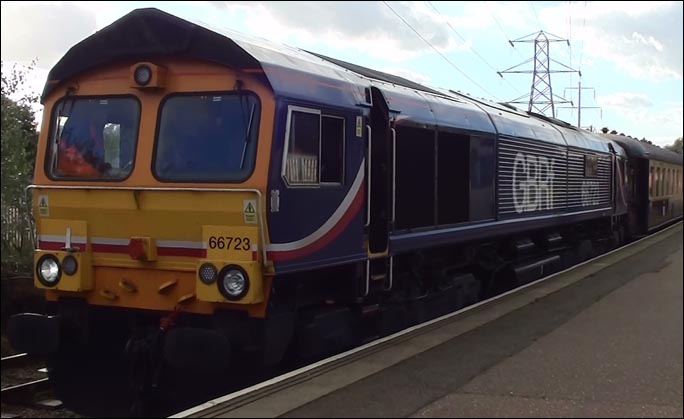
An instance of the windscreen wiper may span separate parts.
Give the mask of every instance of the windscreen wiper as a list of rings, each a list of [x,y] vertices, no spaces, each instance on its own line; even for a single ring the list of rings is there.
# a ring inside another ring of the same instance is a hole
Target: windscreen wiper
[[[66,120],[64,126],[60,128],[60,122],[63,117],[68,118],[73,109],[75,101],[75,96],[70,94],[74,92],[75,89],[70,85],[66,90],[65,95],[61,98],[62,102],[58,112],[56,123],[55,131],[56,133],[55,138],[55,142],[58,149],[59,147],[59,142],[62,136],[64,129],[66,125]],[[59,152],[57,148],[51,157],[51,169],[54,170],[57,166],[59,161],[57,161]],[[64,111],[68,102],[70,104],[68,113],[65,113]]]
[[[247,129],[245,137],[244,142],[241,160],[240,167],[240,169],[243,169],[246,152],[246,149],[249,142],[252,123],[253,118],[256,105],[257,104],[253,104],[250,113]]]

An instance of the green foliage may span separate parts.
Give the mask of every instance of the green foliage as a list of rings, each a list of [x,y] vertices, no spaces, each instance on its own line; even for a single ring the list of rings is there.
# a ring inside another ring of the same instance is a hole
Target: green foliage
[[[675,140],[674,144],[665,147],[665,148],[678,153],[682,155],[682,139],[681,137]],[[644,137],[638,141],[651,145],[662,148],[656,144],[649,140]],[[604,133],[608,133],[609,129],[608,127],[604,127],[600,130]],[[610,134],[618,135],[618,131],[612,130]],[[626,135],[624,133],[620,133],[621,137]],[[639,138],[634,138],[637,139]]]
[[[1,121],[1,149],[2,163],[1,167],[2,235],[2,271],[30,268],[32,263],[33,235],[34,227],[31,212],[31,200],[26,188],[32,181],[38,135],[31,106],[38,103],[38,95],[26,93],[26,74],[33,68],[33,64],[25,71],[14,66],[9,69],[2,62]]]
[[[672,145],[666,146],[666,148],[677,153],[682,154],[683,154],[682,145],[682,137],[676,139],[674,143]]]

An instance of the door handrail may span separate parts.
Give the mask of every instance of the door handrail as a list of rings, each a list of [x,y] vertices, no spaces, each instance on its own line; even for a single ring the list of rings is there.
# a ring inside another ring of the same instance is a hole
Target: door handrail
[[[372,131],[371,126],[367,124],[366,126],[368,131],[368,143],[367,150],[368,148],[367,170],[368,174],[367,175],[367,201],[366,222],[364,227],[368,227],[370,225],[371,211],[371,193],[372,159]]]

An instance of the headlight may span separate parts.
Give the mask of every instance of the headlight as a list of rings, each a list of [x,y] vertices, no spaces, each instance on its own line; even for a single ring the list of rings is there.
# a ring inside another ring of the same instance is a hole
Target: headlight
[[[134,79],[136,83],[142,86],[146,85],[151,81],[152,73],[150,67],[146,65],[140,65],[135,69],[134,74]]]
[[[249,281],[248,276],[242,268],[236,265],[228,265],[221,270],[217,284],[220,292],[226,299],[234,301],[238,300],[246,295],[249,289]]]
[[[61,271],[58,259],[54,255],[48,254],[44,254],[38,261],[36,268],[37,275],[40,282],[45,286],[52,287],[57,284],[61,276]]]
[[[75,257],[71,255],[68,255],[63,259],[62,264],[62,269],[64,273],[70,276],[75,274],[78,268],[78,263]]]
[[[199,277],[201,281],[205,284],[209,284],[213,283],[216,279],[218,273],[216,268],[213,264],[209,263],[205,263],[200,266],[199,271]]]

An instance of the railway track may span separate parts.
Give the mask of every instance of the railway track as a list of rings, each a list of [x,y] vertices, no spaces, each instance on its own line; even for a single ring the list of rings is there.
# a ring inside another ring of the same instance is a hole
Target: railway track
[[[51,390],[49,380],[47,377],[42,379],[36,380],[4,388],[1,391],[2,402],[5,403],[15,405],[40,404],[45,404],[44,402],[55,399],[50,397]]]
[[[14,355],[1,358],[1,365],[2,369],[17,368],[23,368],[36,361],[34,358],[25,353],[23,353]]]
[[[62,404],[53,398],[52,394],[49,379],[45,378],[29,379],[19,384],[10,385],[2,388],[1,393],[2,403],[12,405],[38,405],[46,407],[56,407]],[[24,353],[2,358],[1,362],[3,373],[12,370],[27,370],[32,371],[28,375],[34,378],[44,375],[48,372],[41,364],[41,360]]]
[[[237,410],[250,404],[332,371],[343,366],[370,356],[375,353],[398,345],[403,342],[456,322],[477,309],[493,306],[499,300],[509,297],[515,298],[524,290],[542,284],[540,288],[544,288],[544,282],[563,275],[573,276],[574,271],[579,271],[574,277],[587,277],[609,265],[630,256],[653,243],[659,241],[661,237],[668,237],[667,232],[681,227],[683,222],[679,222],[658,232],[588,260],[577,265],[483,301],[369,343],[241,390],[234,392],[175,414],[170,418],[204,417],[239,417],[246,412]],[[568,280],[560,277],[556,289],[572,284],[579,279]],[[538,294],[536,288],[530,292],[532,300],[541,298],[540,294],[547,291],[541,290]],[[319,391],[309,387],[309,392],[315,393]],[[261,417],[266,410],[259,409]],[[553,283],[546,286],[546,288],[553,288]]]

